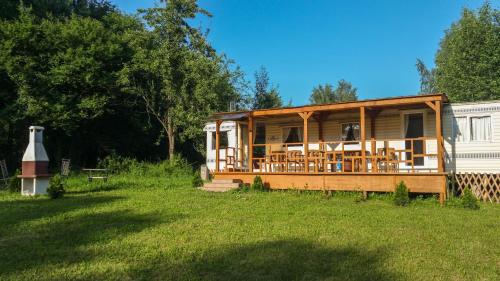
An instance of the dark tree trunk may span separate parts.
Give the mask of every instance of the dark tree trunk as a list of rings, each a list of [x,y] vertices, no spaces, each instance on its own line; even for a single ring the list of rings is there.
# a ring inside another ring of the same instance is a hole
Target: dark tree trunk
[[[168,153],[169,159],[173,159],[175,151],[175,135],[172,122],[171,121],[170,117],[168,117],[167,126],[168,145]]]

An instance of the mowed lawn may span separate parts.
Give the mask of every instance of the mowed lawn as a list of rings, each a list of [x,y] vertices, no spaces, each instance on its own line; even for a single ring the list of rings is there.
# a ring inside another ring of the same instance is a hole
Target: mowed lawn
[[[435,200],[413,201],[410,207],[396,207],[387,199],[374,198],[357,204],[352,196],[343,194],[327,198],[320,193],[274,192],[258,192],[213,194],[190,188],[190,177],[150,178],[115,176],[106,185],[98,182],[88,184],[82,176],[68,180],[69,191],[63,199],[50,200],[46,197],[28,198],[4,191],[0,191],[0,279],[5,280],[353,280],[499,280],[500,260],[500,205],[482,204],[478,212],[455,207],[440,207]]]

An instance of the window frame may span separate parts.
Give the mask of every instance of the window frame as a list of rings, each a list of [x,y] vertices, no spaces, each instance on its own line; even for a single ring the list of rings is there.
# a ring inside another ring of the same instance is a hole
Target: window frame
[[[453,141],[456,143],[466,143],[470,142],[470,137],[469,137],[471,126],[470,128],[469,121],[469,116],[463,115],[459,115],[461,116],[452,116],[452,131]],[[456,128],[456,119],[458,118],[465,118],[466,122],[466,129],[464,133],[464,140],[462,141],[457,141],[456,134],[457,133]]]
[[[486,114],[473,114],[475,115],[471,115],[467,116],[468,128],[467,126],[468,132],[468,142],[471,143],[489,143],[493,142],[494,131],[493,124],[492,126],[493,120],[492,115]],[[472,118],[481,118],[484,117],[489,117],[490,119],[489,125],[490,127],[490,138],[487,140],[473,140],[472,137]]]
[[[358,138],[357,140],[355,135],[354,134],[355,139],[347,142],[359,142],[361,137],[361,129],[360,122],[358,121],[348,121],[350,122],[346,122],[340,123],[340,137],[341,141],[346,141],[348,140],[344,140],[344,134],[343,136],[344,131],[343,126],[349,124],[357,124],[359,128]]]
[[[282,143],[284,144],[288,144],[293,146],[294,145],[302,145],[300,144],[304,143],[304,131],[303,126],[297,125],[292,125],[288,126],[282,126],[280,127],[281,131],[281,135]],[[302,130],[301,138],[302,136],[302,141],[294,142],[287,143],[285,138],[284,140],[283,138],[283,130],[286,128],[297,128],[298,130]]]
[[[220,143],[219,148],[220,150],[225,149],[228,147],[229,147],[229,131],[219,131],[219,135],[220,141],[222,138],[222,136],[223,132],[226,136],[227,143],[225,147],[223,146],[222,142]],[[212,151],[216,151],[216,132],[214,131],[212,131],[211,148]]]

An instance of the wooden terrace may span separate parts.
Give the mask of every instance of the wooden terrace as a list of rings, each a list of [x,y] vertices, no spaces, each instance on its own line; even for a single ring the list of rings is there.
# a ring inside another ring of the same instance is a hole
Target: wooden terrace
[[[256,175],[260,175],[265,183],[272,189],[350,190],[390,192],[400,180],[404,181],[411,192],[440,194],[440,201],[444,202],[446,176],[444,168],[442,125],[442,104],[448,100],[444,94],[422,95],[331,104],[237,112],[216,113],[212,117],[216,124],[215,143],[216,155],[214,177],[218,179],[234,179],[250,184]],[[382,112],[387,111],[417,111],[423,109],[433,113],[427,120],[434,120],[433,128],[414,133],[408,132],[410,121],[404,121],[406,133],[399,139],[385,133],[384,123],[377,123]],[[300,132],[296,129],[282,129],[285,135],[281,139],[272,137],[256,143],[256,124],[271,124],[279,120],[290,120],[301,125]],[[239,129],[237,147],[220,147],[220,127],[223,121],[236,121]],[[342,127],[342,132],[348,132],[340,139],[333,139],[330,131],[324,129],[326,124],[347,115],[356,117],[356,123],[350,123]],[[300,142],[289,142],[299,138]]]

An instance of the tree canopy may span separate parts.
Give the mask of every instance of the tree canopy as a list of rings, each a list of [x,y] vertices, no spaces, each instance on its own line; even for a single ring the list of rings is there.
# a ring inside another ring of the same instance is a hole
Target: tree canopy
[[[283,103],[277,87],[271,86],[269,80],[269,75],[265,67],[261,66],[259,70],[255,72],[254,77],[255,77],[254,96],[253,105],[253,109],[262,109],[275,108],[282,107]]]
[[[494,8],[487,2],[477,11],[472,11],[468,9],[464,9],[458,22],[454,23],[446,33],[440,44],[440,48],[436,55],[436,84],[439,91],[447,93],[451,101],[470,101],[500,99],[500,11]]]
[[[311,104],[321,104],[343,102],[351,101],[355,101],[358,99],[357,94],[357,89],[349,82],[343,79],[339,80],[336,88],[334,90],[332,85],[327,83],[323,86],[324,85],[319,85],[313,88],[312,92],[309,99]]]

